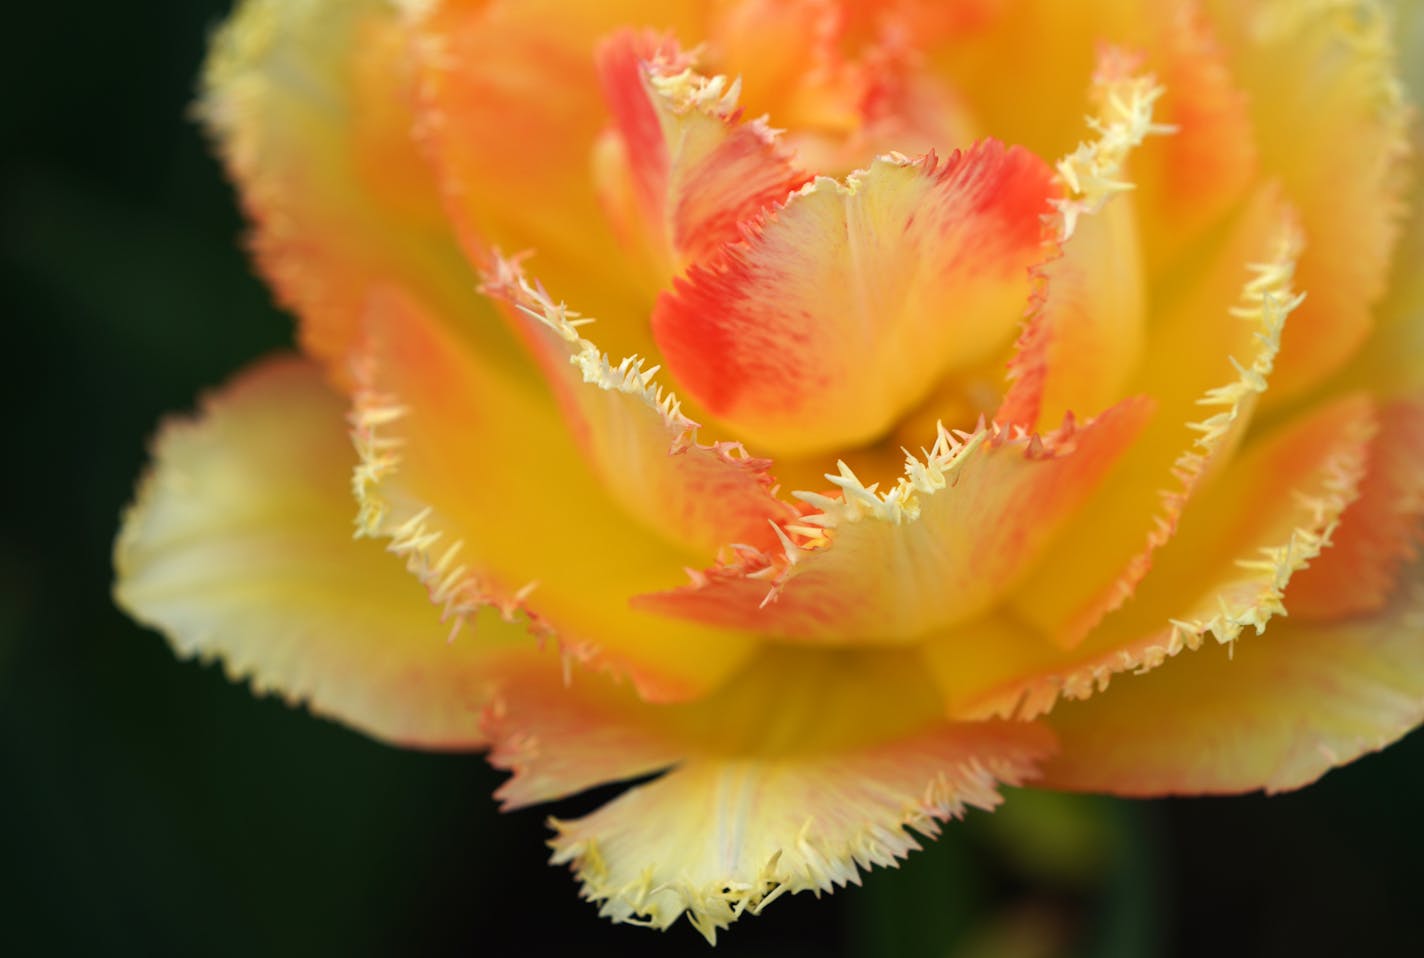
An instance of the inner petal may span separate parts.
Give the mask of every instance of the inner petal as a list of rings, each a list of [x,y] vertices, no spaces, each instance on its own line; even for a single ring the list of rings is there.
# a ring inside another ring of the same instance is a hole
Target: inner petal
[[[660,298],[653,315],[654,334],[673,375],[709,414],[764,451],[794,456],[864,444],[886,433],[901,415],[925,398],[945,373],[980,363],[1013,337],[1030,294],[1029,267],[1042,258],[1042,217],[1058,191],[1051,167],[1029,152],[989,140],[945,158],[885,156],[843,183],[821,177],[748,230],[747,238],[708,263],[695,265]]]

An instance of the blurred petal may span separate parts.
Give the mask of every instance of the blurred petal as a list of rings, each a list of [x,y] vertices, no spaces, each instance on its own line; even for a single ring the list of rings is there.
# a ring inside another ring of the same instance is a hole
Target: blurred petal
[[[251,241],[258,264],[284,305],[299,314],[302,346],[327,363],[336,378],[345,377],[347,352],[358,333],[365,298],[375,285],[396,282],[418,289],[456,319],[482,307],[467,293],[474,281],[445,227],[431,178],[413,140],[413,110],[407,33],[391,4],[378,0],[290,2],[283,0],[247,0],[216,35],[203,80],[201,113],[218,144],[253,226]]]
[[[1159,551],[1152,570],[1139,587],[1132,602],[1107,617],[1076,649],[1053,649],[1049,643],[983,642],[970,631],[932,643],[928,651],[953,714],[971,717],[1014,714],[1029,719],[1048,711],[1060,695],[1081,699],[1104,689],[1115,673],[1156,668],[1186,649],[1195,650],[1208,635],[1223,644],[1233,642],[1249,627],[1261,633],[1272,618],[1285,612],[1282,596],[1293,575],[1311,563],[1326,548],[1345,508],[1357,498],[1370,442],[1377,426],[1373,402],[1359,393],[1317,408],[1259,439],[1234,460],[1208,492],[1192,502],[1177,535]]]
[[[1173,129],[1172,135],[1153,140],[1136,155],[1133,163],[1148,272],[1155,277],[1196,245],[1207,231],[1217,226],[1247,194],[1259,175],[1260,165],[1249,99],[1233,74],[1215,30],[1198,0],[1167,0],[1158,4],[1145,44],[1150,64],[1168,93],[1160,104],[1159,119]]]
[[[1310,619],[1331,618],[1374,612],[1382,608],[1396,589],[1398,577],[1407,560],[1415,558],[1424,530],[1424,400],[1396,401],[1380,410],[1380,429],[1370,447],[1368,468],[1358,498],[1343,515],[1328,550],[1293,579],[1284,601],[1292,617]]]
[[[699,443],[698,425],[682,414],[677,398],[652,381],[657,368],[645,368],[642,360],[633,356],[613,366],[596,345],[580,335],[579,328],[587,322],[555,302],[525,278],[516,264],[501,259],[486,278],[485,292],[505,302],[538,358],[562,407],[569,431],[611,496],[650,530],[675,546],[712,556],[720,546],[733,542],[768,548],[776,542],[773,523],[794,519],[798,511],[775,496],[770,460],[750,458],[738,443]]]
[[[1381,299],[1400,225],[1407,170],[1409,113],[1397,75],[1394,41],[1383,5],[1367,0],[1321,3],[1278,0],[1246,6],[1226,0],[1210,0],[1232,67],[1249,97],[1263,170],[1280,179],[1291,202],[1298,208],[1307,240],[1298,282],[1311,293],[1284,340],[1269,402],[1275,404],[1295,398],[1344,365],[1364,343],[1373,326],[1372,311]]]
[[[344,401],[324,387],[320,371],[304,361],[277,358],[252,367],[204,403],[200,418],[168,423],[155,444],[153,469],[141,484],[115,548],[116,599],[134,617],[163,631],[180,655],[222,659],[228,675],[365,731],[394,743],[433,747],[473,747],[483,743],[477,715],[488,697],[489,656],[529,642],[522,626],[487,615],[474,633],[450,643],[438,608],[395,558],[371,541],[352,541],[350,474],[356,458],[347,435]]]
[[[1055,191],[1050,168],[1031,154],[989,140],[941,161],[932,155],[916,160],[887,155],[843,184],[824,178],[805,188],[712,262],[695,266],[657,303],[653,331],[672,374],[690,397],[749,441],[777,453],[798,454],[876,439],[950,371],[981,361],[1009,341],[1027,305],[1030,288],[1028,267],[1043,258],[1041,217]],[[874,384],[874,389],[846,388],[855,383]]]
[[[716,686],[749,655],[755,644],[746,637],[663,620],[628,608],[627,597],[662,586],[690,557],[641,529],[593,475],[540,385],[487,365],[484,356],[438,325],[419,301],[390,292],[369,310],[367,351],[358,369],[357,438],[364,455],[357,477],[365,533],[388,538],[452,615],[462,617],[491,604],[510,614],[519,608],[529,613],[543,631],[556,633],[566,653],[629,673],[643,694],[663,699],[697,696]]]
[[[1046,783],[1052,787],[1136,795],[1224,793],[1263,789],[1272,793],[1302,787],[1329,770],[1394,742],[1424,719],[1424,570],[1416,562],[1388,605],[1373,616],[1334,623],[1274,622],[1266,634],[1234,648],[1206,648],[1145,676],[1119,678],[1110,695],[1061,706],[1050,719],[1065,747],[1047,767]]]
[[[1070,422],[1047,436],[1015,434],[991,425],[959,440],[944,431],[924,462],[913,458],[897,486],[883,495],[863,486],[848,470],[829,478],[842,490],[839,498],[803,493],[797,494],[821,513],[805,516],[790,530],[806,538],[804,548],[787,539],[784,550],[770,555],[742,551],[734,564],[694,575],[694,584],[676,591],[636,598],[639,607],[772,636],[830,644],[903,643],[980,615],[1040,560],[1073,513],[1104,479],[1151,415],[1152,403],[1137,398],[1122,403],[1080,427]]]

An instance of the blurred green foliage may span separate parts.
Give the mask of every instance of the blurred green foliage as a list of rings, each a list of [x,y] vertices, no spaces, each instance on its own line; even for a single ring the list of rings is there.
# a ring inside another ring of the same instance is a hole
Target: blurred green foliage
[[[253,357],[289,343],[289,325],[247,269],[231,193],[185,113],[205,37],[224,3],[154,0],[144,4],[26,4],[8,13],[0,66],[6,121],[0,201],[0,271],[4,291],[6,443],[0,573],[0,950],[7,954],[278,955],[486,954],[578,948],[580,954],[703,954],[705,945],[683,926],[662,935],[601,922],[564,872],[544,866],[542,811],[499,816],[488,796],[499,779],[478,757],[397,752],[225,681],[217,668],[177,662],[160,638],[131,624],[108,602],[110,542],[154,423]],[[1424,857],[1424,742],[1418,736],[1294,796],[1143,803],[1019,793],[994,817],[977,812],[899,870],[868,875],[864,888],[820,901],[796,895],[726,934],[720,952],[729,956],[888,955],[989,958],[1420,953]],[[557,811],[592,807],[588,796]]]

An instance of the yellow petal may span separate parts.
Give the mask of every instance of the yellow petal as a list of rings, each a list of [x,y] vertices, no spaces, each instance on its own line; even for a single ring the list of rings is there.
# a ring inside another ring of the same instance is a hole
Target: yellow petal
[[[1286,611],[1281,599],[1292,577],[1326,548],[1345,508],[1356,499],[1376,421],[1373,401],[1358,393],[1316,408],[1253,442],[1187,510],[1176,537],[1162,547],[1132,602],[1112,613],[1074,649],[1055,649],[1047,642],[987,642],[969,630],[931,643],[927,652],[954,714],[970,717],[1013,714],[1031,718],[1049,710],[1060,694],[1081,699],[1105,688],[1114,673],[1155,668],[1183,651],[1199,647],[1209,635],[1219,643],[1232,643],[1250,627],[1260,634],[1274,617]]]
[[[480,261],[493,246],[516,253],[534,249],[536,270],[558,298],[577,298],[591,313],[605,318],[602,339],[614,355],[650,354],[650,341],[643,318],[648,300],[640,262],[607,253],[618,246],[616,231],[604,213],[589,171],[596,145],[609,116],[600,93],[595,52],[601,38],[622,26],[652,26],[695,37],[700,16],[695,4],[606,0],[570,3],[565,0],[443,0],[420,4],[412,28],[418,40],[420,118],[447,210],[473,260]]]
[[[374,303],[367,315],[367,350],[358,365],[356,435],[364,459],[355,476],[365,533],[389,539],[453,616],[464,616],[491,604],[510,614],[520,608],[534,617],[541,630],[555,632],[566,652],[628,673],[646,695],[664,699],[697,696],[719,685],[755,648],[747,637],[666,621],[628,608],[628,596],[668,585],[691,556],[646,531],[624,512],[587,465],[540,384],[490,365],[484,355],[437,322],[423,303],[393,291]]]
[[[275,358],[249,369],[204,403],[200,418],[168,423],[154,445],[154,464],[124,522],[115,550],[116,600],[133,616],[165,633],[179,655],[222,660],[229,675],[374,735],[399,744],[433,747],[471,747],[483,743],[477,715],[487,699],[492,657],[531,644],[522,627],[489,615],[457,642],[448,642],[449,628],[423,588],[374,541],[353,541],[349,477],[356,458],[347,437],[344,401],[323,386],[321,372],[305,361]]]
[[[1048,720],[1061,737],[1063,751],[1047,765],[1045,783],[1053,787],[1134,795],[1224,793],[1263,789],[1272,793],[1307,785],[1331,768],[1388,745],[1424,720],[1424,568],[1417,561],[1391,603],[1374,615],[1336,623],[1276,622],[1264,635],[1236,647],[1203,649],[1144,676],[1119,678],[1108,695],[1060,706]]]
[[[1249,97],[1263,174],[1280,180],[1290,201],[1299,211],[1306,242],[1299,269],[1299,285],[1310,292],[1283,343],[1269,401],[1273,405],[1297,398],[1344,365],[1365,342],[1373,326],[1372,310],[1381,300],[1400,226],[1409,152],[1407,129],[1410,115],[1396,71],[1394,39],[1384,5],[1370,0],[1275,0],[1249,5],[1226,0],[1210,0],[1233,71]]]
[[[1151,566],[1153,554],[1175,534],[1183,508],[1230,458],[1249,425],[1260,394],[1266,390],[1287,318],[1300,301],[1293,288],[1293,268],[1300,249],[1292,218],[1269,188],[1256,196],[1233,218],[1229,238],[1198,273],[1182,280],[1165,313],[1153,324],[1143,362],[1129,388],[1152,396],[1159,406],[1153,421],[1127,453],[1122,468],[1076,516],[1065,534],[1070,541],[1092,541],[1093,549],[1078,552],[1070,565],[1041,569],[1022,586],[1013,602],[1013,613],[1067,648],[1075,645],[1106,614],[1124,603]]]
[[[491,333],[484,348],[513,356],[510,345],[478,299],[468,295],[474,281],[444,223],[434,185],[414,141],[413,94],[407,32],[391,5],[381,0],[290,2],[283,0],[246,0],[218,33],[204,75],[200,110],[237,185],[252,228],[252,246],[259,266],[282,302],[299,315],[302,345],[342,380],[366,296],[376,284],[396,282],[418,289],[455,319],[481,320]]]
[[[592,322],[553,302],[543,288],[526,278],[516,263],[497,259],[486,275],[484,291],[505,303],[512,319],[539,361],[560,404],[570,434],[611,497],[654,534],[708,562],[721,546],[737,542],[764,549],[776,543],[774,524],[792,520],[798,511],[776,495],[770,460],[749,457],[739,443],[703,443],[698,440],[699,425],[682,413],[678,398],[655,383],[656,368],[648,368],[640,357],[627,357],[615,366],[595,344],[581,335],[581,328]]]
[[[671,767],[660,779],[633,788],[591,814],[575,821],[555,822],[554,861],[571,863],[588,897],[610,918],[665,928],[683,915],[709,939],[745,912],[755,913],[786,892],[824,892],[858,881],[861,869],[891,865],[919,846],[915,833],[933,838],[942,822],[972,807],[997,805],[996,785],[1025,781],[1053,742],[1037,724],[1013,722],[949,723],[939,718],[939,701],[913,654],[770,649],[710,699],[684,706],[651,706],[592,676],[578,675],[565,687],[551,668],[508,676],[492,723],[495,762],[515,770],[501,795],[515,805],[565,794],[614,778],[628,777]]]
[[[840,645],[905,643],[980,615],[1047,555],[1074,511],[1105,480],[1152,414],[1152,403],[1140,397],[1122,402],[1080,427],[1069,420],[1061,429],[1042,437],[989,425],[959,438],[941,429],[938,442],[923,461],[911,458],[904,478],[885,494],[864,486],[846,467],[829,479],[841,489],[839,497],[796,493],[818,512],[803,517],[789,530],[803,538],[769,555],[741,549],[733,562],[693,576],[694,584],[674,592],[638,597],[638,607],[791,640]]]

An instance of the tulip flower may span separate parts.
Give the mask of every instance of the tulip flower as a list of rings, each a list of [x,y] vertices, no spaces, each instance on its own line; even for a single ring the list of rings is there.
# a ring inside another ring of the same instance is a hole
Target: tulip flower
[[[1147,0],[1078,4],[1048,0],[643,2],[246,0],[214,38],[200,110],[241,197],[257,267],[298,322],[299,353],[260,360],[162,431],[116,546],[117,600],[186,656],[221,660],[232,677],[398,746],[480,750],[511,775],[496,796],[509,809],[633,781],[587,816],[553,823],[552,851],[609,919],[667,927],[682,916],[707,937],[791,891],[827,892],[901,859],[970,807],[993,808],[1005,783],[1136,796],[1290,790],[1407,733],[1424,713],[1424,219],[1417,208],[1419,134],[1399,66],[1422,55],[1419,9],[1361,0]]]

